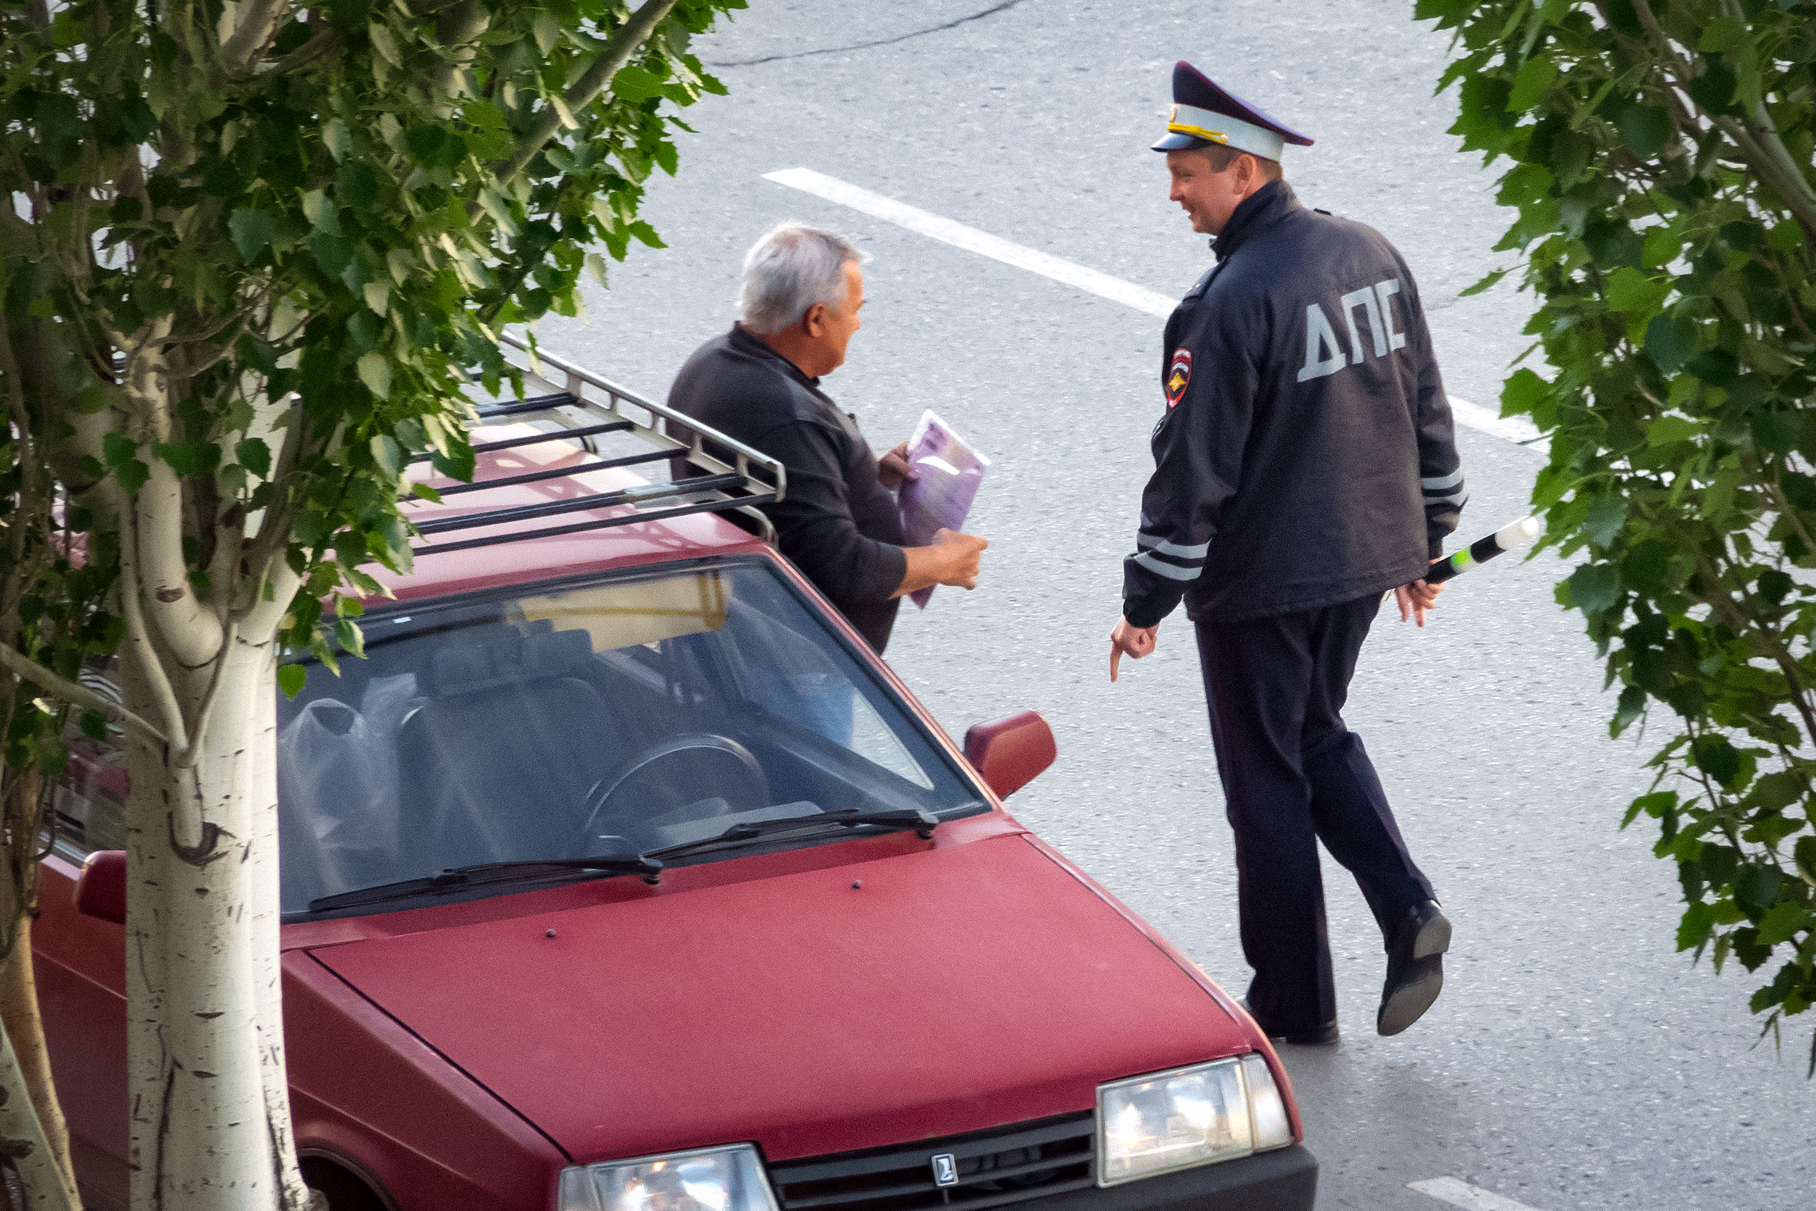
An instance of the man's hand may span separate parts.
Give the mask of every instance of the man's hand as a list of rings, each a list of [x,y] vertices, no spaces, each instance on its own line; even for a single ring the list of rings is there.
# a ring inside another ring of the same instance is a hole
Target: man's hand
[[[908,461],[908,443],[904,441],[877,459],[878,478],[884,487],[892,489],[898,487],[902,482],[918,480],[919,474]]]
[[[1110,680],[1113,684],[1117,679],[1120,658],[1126,654],[1132,659],[1139,660],[1155,650],[1158,625],[1146,627],[1136,627],[1123,618],[1119,618],[1111,634],[1110,668]]]
[[[935,585],[947,585],[969,589],[975,588],[980,569],[981,553],[990,545],[985,538],[941,528],[935,533],[932,545],[905,548],[906,569],[904,577],[894,596],[900,596]]]
[[[1437,597],[1445,587],[1445,583],[1429,584],[1422,579],[1394,589],[1394,595],[1399,608],[1401,621],[1407,621],[1410,617],[1418,627],[1424,627],[1427,611],[1434,609]]]

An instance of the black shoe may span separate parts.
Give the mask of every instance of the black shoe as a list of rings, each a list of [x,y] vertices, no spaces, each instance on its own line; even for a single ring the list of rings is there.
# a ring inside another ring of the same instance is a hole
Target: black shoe
[[[1253,1011],[1246,997],[1241,1000],[1240,1005],[1256,1022],[1263,1032],[1272,1040],[1296,1045],[1315,1046],[1335,1045],[1339,1040],[1338,1022],[1334,1020],[1315,1028],[1299,1030],[1286,1030],[1271,1025]]]
[[[1387,1036],[1398,1034],[1416,1022],[1438,998],[1443,984],[1442,956],[1448,949],[1451,938],[1451,924],[1436,901],[1426,901],[1409,909],[1389,940],[1387,973],[1377,1020],[1377,1033]]]

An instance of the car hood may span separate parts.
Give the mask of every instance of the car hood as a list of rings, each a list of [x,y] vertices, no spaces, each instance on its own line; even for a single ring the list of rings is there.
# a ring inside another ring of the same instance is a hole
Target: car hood
[[[988,1128],[1093,1107],[1097,1083],[1248,1049],[1240,1028],[1201,986],[1103,897],[1021,835],[1013,834],[851,865],[323,948],[312,953],[323,963],[534,1123],[575,1159],[585,1161],[736,1141],[756,1141],[772,1160],[831,1153]]]

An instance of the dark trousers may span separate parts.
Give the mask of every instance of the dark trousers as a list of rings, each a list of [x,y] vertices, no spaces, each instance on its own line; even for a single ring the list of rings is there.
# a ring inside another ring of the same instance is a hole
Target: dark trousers
[[[1315,1028],[1336,1019],[1336,1003],[1317,842],[1354,875],[1385,937],[1412,905],[1434,897],[1429,882],[1413,863],[1361,739],[1346,728],[1341,716],[1358,653],[1381,600],[1374,594],[1349,603],[1239,623],[1198,623],[1196,628],[1217,762],[1235,837],[1242,945],[1255,974],[1249,990],[1250,1005],[1272,1026],[1295,1030]]]

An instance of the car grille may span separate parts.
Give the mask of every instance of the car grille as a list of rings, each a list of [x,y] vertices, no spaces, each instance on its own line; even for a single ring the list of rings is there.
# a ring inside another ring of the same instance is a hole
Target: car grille
[[[949,1206],[980,1210],[1094,1185],[1095,1179],[1095,1116],[1092,1110],[1005,1128],[896,1146],[770,1164],[769,1171],[782,1211],[911,1211]],[[935,1182],[933,1157],[951,1154],[957,1181],[944,1187]]]

